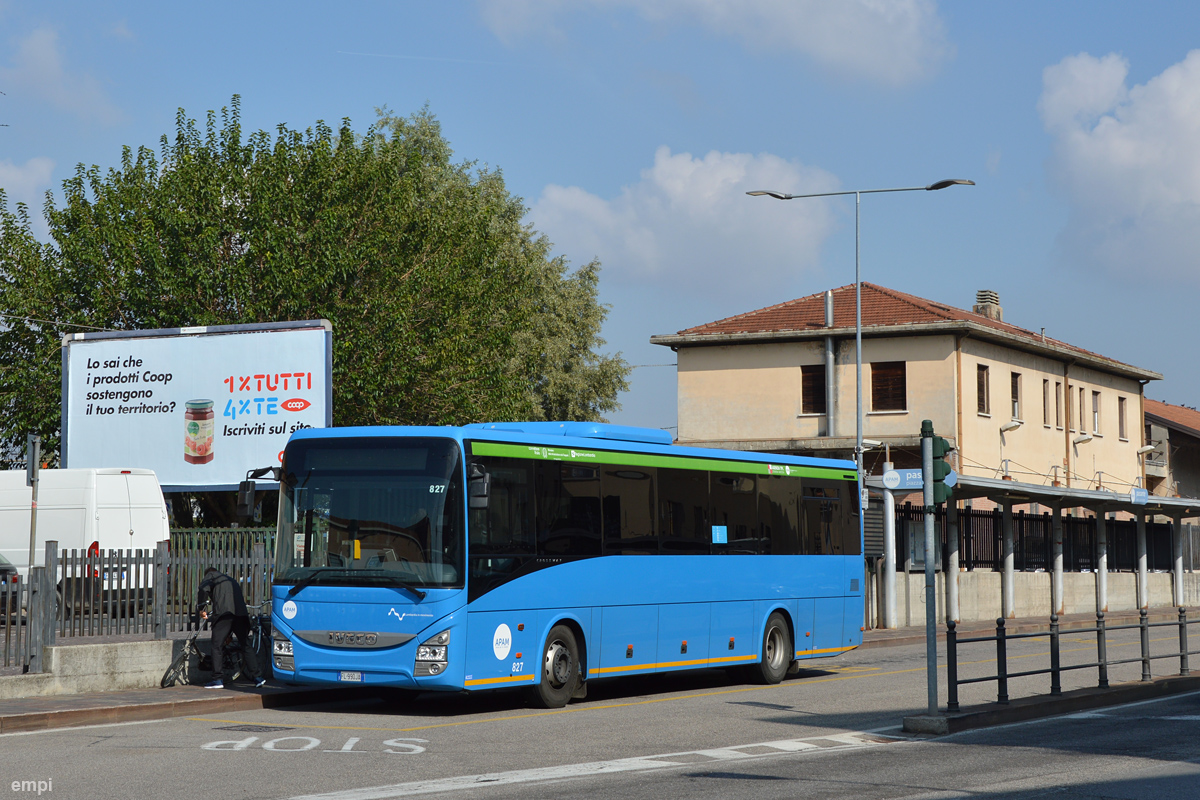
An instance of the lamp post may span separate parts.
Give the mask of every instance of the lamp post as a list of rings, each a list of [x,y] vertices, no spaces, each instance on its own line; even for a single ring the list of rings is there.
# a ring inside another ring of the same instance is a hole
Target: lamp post
[[[858,484],[860,511],[860,541],[862,534],[861,498],[863,483],[863,409],[862,386],[862,332],[861,309],[860,230],[860,198],[862,194],[916,191],[936,191],[956,185],[975,185],[974,181],[962,179],[946,179],[925,186],[831,192],[795,195],[771,190],[758,190],[746,192],[751,196],[767,196],[781,200],[854,195],[856,207],[855,226],[855,292],[856,310],[855,333],[856,371],[856,429],[855,462],[858,469]],[[833,409],[827,409],[827,414],[833,414]],[[832,380],[834,376],[826,376],[826,380]]]

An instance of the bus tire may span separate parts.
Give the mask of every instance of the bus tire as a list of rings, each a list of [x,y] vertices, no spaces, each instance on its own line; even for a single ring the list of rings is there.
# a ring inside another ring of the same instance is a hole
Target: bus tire
[[[755,682],[765,684],[778,684],[783,680],[794,657],[794,653],[789,628],[786,620],[782,613],[777,611],[772,613],[768,619],[764,630],[760,662],[751,666],[751,676]]]
[[[576,692],[580,679],[579,649],[573,632],[567,625],[555,625],[547,636],[543,650],[539,680],[532,688],[531,699],[537,706],[545,708],[560,708],[565,706]]]

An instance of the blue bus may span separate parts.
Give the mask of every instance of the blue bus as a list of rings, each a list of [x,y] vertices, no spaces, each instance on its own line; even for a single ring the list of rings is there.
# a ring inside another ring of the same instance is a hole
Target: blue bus
[[[283,459],[273,597],[273,665],[277,679],[295,684],[356,685],[451,691],[526,687],[534,704],[554,709],[584,695],[590,679],[699,668],[736,667],[755,682],[778,683],[799,660],[837,655],[861,644],[863,562],[854,463],[846,461],[674,446],[664,431],[582,422],[482,423],[460,427],[373,427],[300,430],[290,438]]]

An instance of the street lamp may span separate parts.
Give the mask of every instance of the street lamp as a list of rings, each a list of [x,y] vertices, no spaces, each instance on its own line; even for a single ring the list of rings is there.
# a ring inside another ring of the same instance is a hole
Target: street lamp
[[[781,200],[787,200],[818,197],[854,195],[856,207],[855,224],[855,281],[856,319],[855,323],[856,383],[856,434],[855,457],[858,486],[860,549],[863,541],[864,517],[862,512],[863,470],[862,330],[861,311],[860,226],[860,202],[862,194],[913,191],[936,191],[956,185],[975,185],[973,181],[962,179],[946,179],[925,186],[831,192],[796,195],[775,191],[760,190],[747,192],[750,196],[768,196]],[[936,617],[932,551],[934,547],[932,515],[926,512],[926,643],[928,711],[930,716],[937,716],[937,696]],[[826,376],[826,380],[832,380],[832,376]]]
[[[767,196],[782,200],[822,197],[855,195],[856,208],[855,229],[856,243],[855,284],[856,314],[856,433],[855,460],[859,475],[859,502],[861,507],[863,459],[862,342],[860,246],[859,236],[860,224],[860,194],[914,191],[936,191],[956,185],[975,185],[974,181],[963,179],[944,179],[926,186],[830,192],[796,195],[770,190],[758,190],[746,192],[751,196]],[[862,530],[862,517],[860,513],[860,538]],[[827,380],[832,380],[832,376],[827,376]],[[832,413],[831,409],[826,413]]]

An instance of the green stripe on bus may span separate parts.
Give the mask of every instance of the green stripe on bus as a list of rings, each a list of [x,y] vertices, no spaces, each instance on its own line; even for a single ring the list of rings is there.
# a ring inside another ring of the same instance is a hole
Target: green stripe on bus
[[[852,481],[857,479],[856,475],[840,469],[786,464],[776,464],[624,452],[587,450],[478,441],[471,441],[472,455],[506,457],[568,462],[716,471],[762,475],[781,475]]]

